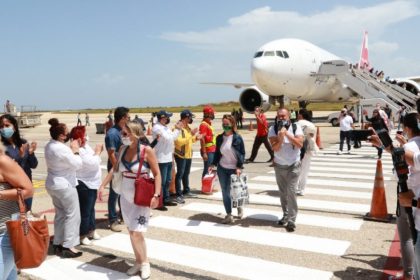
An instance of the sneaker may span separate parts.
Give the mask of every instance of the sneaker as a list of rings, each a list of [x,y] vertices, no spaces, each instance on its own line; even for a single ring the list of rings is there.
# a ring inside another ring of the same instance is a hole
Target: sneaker
[[[296,227],[295,223],[291,221],[289,221],[286,226],[286,230],[289,232],[294,232]]]
[[[110,226],[111,231],[117,232],[121,232],[122,230],[118,222],[119,221],[114,221]]]
[[[255,160],[246,159],[244,163],[246,164],[251,163],[255,162],[253,161]]]
[[[223,224],[229,224],[233,223],[233,218],[231,214],[226,215],[225,218],[220,222]]]
[[[178,196],[176,199],[176,202],[179,204],[184,204],[185,202],[184,198],[182,196]]]
[[[242,219],[243,215],[243,207],[238,207],[237,209],[238,213],[237,217],[240,219]]]
[[[297,194],[299,196],[304,196],[305,192],[304,190],[300,190]]]
[[[92,243],[86,235],[85,237],[81,239],[80,243],[83,245],[89,246],[93,244]]]
[[[284,226],[287,222],[287,217],[283,216],[280,220],[277,221],[277,225]]]
[[[129,276],[133,276],[137,274],[137,273],[141,271],[142,265],[137,263],[135,263],[134,266],[133,266],[127,270],[126,274]]]
[[[96,230],[92,232],[89,236],[89,238],[92,238],[93,240],[97,240],[101,239],[101,237],[96,231]]]
[[[337,155],[341,155],[342,153],[342,151],[340,149],[337,153]]]
[[[149,279],[151,274],[150,265],[150,263],[143,263],[141,266],[141,279]]]
[[[189,198],[194,198],[198,197],[198,196],[190,192],[187,192],[183,194],[184,197]]]

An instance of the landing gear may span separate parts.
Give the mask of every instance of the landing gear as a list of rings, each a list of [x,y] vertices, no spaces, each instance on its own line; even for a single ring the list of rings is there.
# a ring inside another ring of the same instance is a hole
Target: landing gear
[[[303,101],[298,101],[299,107],[299,108],[306,109],[307,106],[310,102],[306,100],[301,100]]]

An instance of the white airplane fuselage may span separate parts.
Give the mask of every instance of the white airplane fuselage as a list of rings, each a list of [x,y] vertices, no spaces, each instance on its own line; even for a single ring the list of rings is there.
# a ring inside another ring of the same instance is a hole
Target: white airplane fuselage
[[[323,61],[336,60],[341,58],[306,41],[295,39],[282,39],[267,43],[258,50],[251,64],[251,73],[253,81],[260,90],[270,96],[279,96],[283,95],[292,100],[312,100],[339,101],[347,96],[332,96],[341,91],[342,87],[335,79],[323,79],[315,75]]]

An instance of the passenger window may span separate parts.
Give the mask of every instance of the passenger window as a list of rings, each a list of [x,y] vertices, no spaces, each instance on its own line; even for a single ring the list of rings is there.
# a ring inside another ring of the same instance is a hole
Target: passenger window
[[[283,50],[284,58],[289,58],[289,56],[287,52],[285,50],[284,52]]]
[[[256,52],[254,56],[254,58],[261,57],[263,55],[263,51],[258,51],[260,52]]]
[[[275,56],[274,51],[266,51],[265,53],[264,51],[264,56]]]
[[[284,57],[283,54],[283,52],[281,51],[276,51],[276,55],[280,57]]]

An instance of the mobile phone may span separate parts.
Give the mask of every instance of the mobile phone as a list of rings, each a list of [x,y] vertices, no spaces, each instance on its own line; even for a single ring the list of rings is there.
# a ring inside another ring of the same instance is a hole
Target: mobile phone
[[[352,132],[353,140],[356,141],[365,141],[369,139],[367,138],[373,134],[373,130],[368,129],[366,130],[353,130]]]
[[[404,132],[400,130],[395,133],[401,135],[404,134],[402,133]]]

